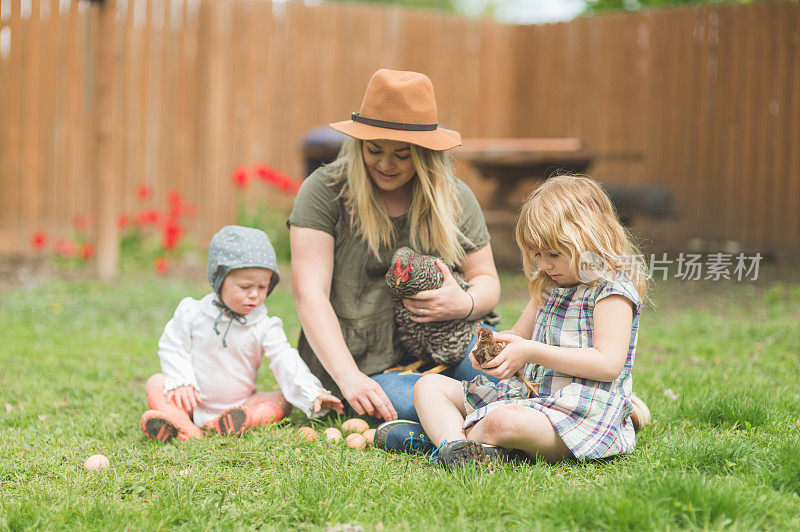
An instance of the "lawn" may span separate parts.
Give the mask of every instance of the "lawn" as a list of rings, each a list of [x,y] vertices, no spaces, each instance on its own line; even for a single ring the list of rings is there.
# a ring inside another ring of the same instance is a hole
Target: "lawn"
[[[655,422],[639,435],[636,450],[628,456],[601,462],[527,465],[515,464],[449,474],[432,466],[425,456],[389,455],[377,450],[353,451],[340,445],[300,442],[292,433],[305,419],[296,413],[288,425],[266,427],[237,438],[212,437],[186,444],[160,444],[146,440],[137,425],[145,404],[143,385],[147,377],[159,369],[155,343],[182,296],[201,297],[208,289],[196,273],[186,279],[127,274],[115,283],[51,278],[0,292],[2,343],[0,360],[0,529],[287,529],[349,529],[358,524],[366,530],[425,529],[517,529],[532,530],[597,529],[800,529],[800,278],[793,267],[766,267],[757,282],[663,282],[658,285],[652,306],[642,316],[634,389],[649,403]],[[523,277],[503,275],[502,325],[509,327],[527,302]],[[267,302],[271,313],[281,316],[293,342],[299,330],[288,282],[283,282]],[[83,471],[83,460],[97,452],[111,458],[111,469],[94,474]],[[267,370],[261,374],[261,389],[270,389],[275,382]]]

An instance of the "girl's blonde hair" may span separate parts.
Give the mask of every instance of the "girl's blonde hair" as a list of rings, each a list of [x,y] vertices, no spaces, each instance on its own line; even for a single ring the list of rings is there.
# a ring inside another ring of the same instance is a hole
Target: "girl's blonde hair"
[[[447,152],[431,150],[411,144],[411,155],[417,177],[412,180],[412,196],[408,216],[411,247],[425,253],[439,255],[450,267],[460,264],[466,254],[459,242],[468,240],[459,229],[457,221],[462,211],[457,193],[452,160]],[[364,238],[376,258],[380,259],[379,250],[381,246],[393,247],[397,236],[389,215],[364,165],[362,151],[363,140],[352,138],[345,141],[336,160],[331,164],[336,180],[343,187],[340,194],[348,209],[351,227]]]
[[[630,235],[621,224],[609,198],[597,182],[587,177],[571,175],[559,175],[546,180],[527,197],[522,207],[515,231],[516,242],[521,251],[525,273],[529,281],[529,292],[535,303],[541,303],[544,292],[558,285],[547,274],[539,269],[533,256],[538,250],[552,250],[566,255],[570,262],[570,270],[582,280],[594,278],[586,284],[593,284],[602,279],[611,280],[617,272],[625,272],[635,284],[642,301],[646,301],[650,279],[641,254]],[[589,261],[595,266],[594,275],[578,275],[585,270]]]

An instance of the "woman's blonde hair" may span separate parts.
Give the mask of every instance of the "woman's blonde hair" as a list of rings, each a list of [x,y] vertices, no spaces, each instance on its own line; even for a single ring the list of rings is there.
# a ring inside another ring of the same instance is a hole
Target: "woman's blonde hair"
[[[522,207],[515,229],[516,242],[521,251],[525,273],[529,281],[529,292],[535,303],[541,303],[544,292],[558,285],[547,274],[539,269],[533,256],[538,250],[552,250],[566,255],[570,262],[570,270],[588,284],[593,284],[602,279],[612,279],[617,272],[625,272],[635,284],[642,301],[646,301],[650,278],[641,255],[631,236],[622,225],[609,198],[597,182],[587,177],[571,175],[559,175],[548,179],[528,195]]]
[[[411,156],[417,176],[412,180],[411,204],[408,212],[410,241],[411,247],[425,253],[439,255],[450,267],[460,264],[465,255],[460,241],[468,241],[459,228],[457,222],[462,210],[457,193],[452,160],[447,152],[431,150],[411,144]],[[373,254],[380,259],[379,250],[381,246],[394,247],[396,238],[395,229],[375,186],[369,176],[363,161],[362,148],[363,140],[352,138],[345,141],[336,160],[331,164],[337,183],[342,185],[341,195],[348,209],[351,227],[364,238]]]

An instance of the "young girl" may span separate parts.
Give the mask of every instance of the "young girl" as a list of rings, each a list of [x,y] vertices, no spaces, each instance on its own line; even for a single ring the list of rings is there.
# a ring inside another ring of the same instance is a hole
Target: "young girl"
[[[263,303],[279,280],[276,256],[268,237],[263,231],[239,226],[226,226],[214,236],[209,246],[207,275],[213,291],[199,301],[191,298],[182,300],[159,341],[159,353],[163,374],[152,375],[146,384],[147,401],[151,409],[141,416],[141,428],[153,440],[168,441],[174,438],[184,441],[192,437],[202,438],[201,426],[225,434],[237,434],[248,427],[280,420],[294,404],[310,416],[321,415],[323,409],[343,410],[342,403],[323,388],[287,341],[280,318],[268,316]],[[256,379],[262,356],[266,356],[282,391],[257,393]]]
[[[611,203],[597,183],[586,177],[561,176],[548,179],[525,200],[516,228],[516,242],[521,249],[531,300],[512,330],[494,334],[494,340],[506,345],[495,358],[475,367],[502,380],[495,385],[482,376],[463,383],[437,375],[424,376],[414,388],[414,399],[423,428],[437,447],[436,459],[448,469],[469,461],[486,461],[496,448],[517,449],[530,456],[553,462],[569,458],[592,459],[630,452],[635,444],[632,410],[632,366],[634,362],[640,311],[648,279],[638,252],[618,220]],[[532,391],[517,374],[519,369],[532,386]]]

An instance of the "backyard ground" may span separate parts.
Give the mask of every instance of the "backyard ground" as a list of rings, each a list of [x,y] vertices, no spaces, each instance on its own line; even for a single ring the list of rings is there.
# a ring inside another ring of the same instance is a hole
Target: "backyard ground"
[[[201,268],[191,267],[185,275],[125,274],[115,283],[103,283],[78,275],[53,275],[49,269],[16,265],[0,284],[0,530],[131,529],[302,529],[363,530],[497,529],[550,530],[579,529],[800,529],[800,276],[797,265],[764,266],[756,282],[661,282],[642,318],[634,388],[652,408],[654,423],[638,436],[636,450],[628,456],[601,462],[527,465],[513,464],[449,474],[432,466],[425,456],[390,455],[374,449],[356,452],[339,445],[301,442],[292,435],[304,416],[295,414],[289,423],[252,431],[239,438],[212,437],[186,444],[163,445],[146,440],[137,425],[145,406],[143,383],[159,368],[155,344],[181,297],[207,294]],[[526,303],[525,280],[520,275],[504,274],[501,310],[506,327],[513,323]],[[287,276],[267,302],[270,312],[283,318],[290,339],[296,340],[299,328]],[[83,471],[84,459],[99,452],[111,460],[111,469],[94,474]],[[266,369],[259,378],[262,389],[274,387],[274,380]],[[329,417],[317,426],[336,425],[337,419]]]

